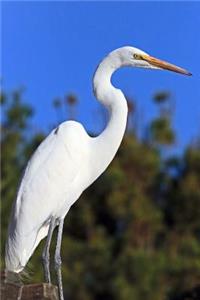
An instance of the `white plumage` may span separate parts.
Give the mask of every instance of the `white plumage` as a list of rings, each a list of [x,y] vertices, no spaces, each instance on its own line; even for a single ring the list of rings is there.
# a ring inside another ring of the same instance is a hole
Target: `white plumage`
[[[122,47],[110,53],[99,65],[95,73],[93,81],[93,87],[94,93],[98,100],[109,109],[110,117],[107,127],[99,136],[93,138],[88,135],[81,124],[73,121],[64,122],[51,132],[47,138],[42,142],[33,155],[28,163],[18,191],[16,200],[13,207],[6,247],[6,266],[7,270],[18,273],[22,271],[40,241],[48,235],[43,255],[46,281],[50,283],[49,256],[49,248],[53,231],[56,225],[59,225],[57,243],[55,255],[55,268],[57,272],[60,296],[60,300],[64,299],[62,290],[60,250],[63,224],[64,218],[73,203],[78,199],[82,192],[98,178],[110,163],[115,155],[123,137],[125,131],[127,119],[127,105],[126,100],[121,90],[115,88],[110,82],[113,72],[117,69],[124,66],[139,67],[153,69],[165,69],[188,75],[192,75],[183,69],[157,59],[136,48],[130,47]]]
[[[56,218],[64,218],[70,207],[77,198],[81,194],[84,183],[89,175],[87,171],[87,165],[88,149],[90,137],[86,133],[81,124],[72,121],[68,121],[61,124],[58,128],[54,129],[44,141],[39,146],[31,158],[26,168],[18,193],[12,217],[13,221],[10,226],[8,242],[6,254],[6,265],[8,269],[19,273],[24,267],[41,239],[47,235],[50,221],[52,216]],[[82,183],[80,186],[79,177],[83,172],[85,178],[82,178]]]

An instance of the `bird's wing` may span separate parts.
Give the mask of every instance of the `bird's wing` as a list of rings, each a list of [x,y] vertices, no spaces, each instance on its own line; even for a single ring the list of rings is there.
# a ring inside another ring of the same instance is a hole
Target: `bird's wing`
[[[75,199],[70,199],[70,187],[81,171],[85,163],[86,163],[87,141],[88,136],[81,125],[75,122],[66,122],[61,124],[58,129],[52,131],[50,135],[43,141],[33,155],[28,164],[23,177],[18,193],[14,210],[14,215],[20,228],[17,229],[26,234],[34,228],[38,228],[53,215],[54,215],[63,201],[68,201],[69,208],[74,200]]]

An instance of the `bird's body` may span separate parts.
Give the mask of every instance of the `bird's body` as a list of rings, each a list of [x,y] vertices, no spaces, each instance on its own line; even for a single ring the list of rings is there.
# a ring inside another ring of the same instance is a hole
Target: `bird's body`
[[[119,68],[125,66],[133,66],[158,69],[162,68],[189,75],[187,71],[173,65],[154,59],[144,52],[136,48],[130,47],[122,47],[112,52],[101,62],[96,71],[94,76],[93,83],[94,94],[101,103],[107,107],[110,113],[110,118],[106,128],[98,137],[90,137],[80,123],[72,121],[68,121],[61,124],[50,133],[37,149],[28,163],[13,207],[6,248],[6,268],[10,271],[18,273],[22,271],[40,241],[48,235],[46,245],[43,254],[46,280],[50,283],[49,258],[49,248],[53,231],[56,225],[59,225],[58,236],[55,258],[55,266],[57,271],[60,293],[60,298],[63,299],[60,264],[61,266],[60,251],[63,223],[64,218],[72,205],[79,198],[83,191],[95,181],[106,169],[114,157],[120,145],[125,131],[127,119],[127,102],[121,90],[115,88],[111,83],[111,77],[114,71]]]
[[[42,142],[33,155],[27,166],[19,189],[13,212],[12,221],[8,240],[7,251],[7,268],[15,272],[19,272],[23,269],[34,250],[37,246],[41,239],[47,235],[50,222],[53,215],[57,220],[64,217],[73,203],[79,196],[88,182],[89,172],[87,172],[88,156],[90,138],[86,133],[81,124],[71,121],[63,123],[57,128],[52,131],[46,139]],[[82,173],[84,176],[80,179]]]

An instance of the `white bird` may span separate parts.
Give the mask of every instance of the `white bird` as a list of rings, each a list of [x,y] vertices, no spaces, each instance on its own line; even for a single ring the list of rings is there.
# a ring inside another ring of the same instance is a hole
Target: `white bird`
[[[96,98],[109,110],[110,116],[107,126],[99,136],[95,137],[90,137],[80,123],[73,121],[68,121],[64,122],[51,132],[39,146],[28,163],[19,188],[13,208],[10,222],[6,248],[6,270],[18,273],[22,271],[41,240],[47,236],[45,247],[42,255],[44,264],[45,278],[49,284],[51,281],[49,263],[49,249],[54,228],[58,225],[57,243],[55,253],[55,268],[57,275],[60,299],[64,300],[61,273],[61,259],[60,252],[64,219],[70,208],[86,188],[92,184],[105,170],[113,159],[120,145],[125,131],[127,120],[127,102],[121,90],[114,87],[111,83],[111,76],[116,69],[126,66],[153,69],[164,69],[188,75],[192,74],[181,68],[155,58],[136,48],[127,46],[115,50],[105,57],[99,65],[95,73],[93,80],[93,88]]]

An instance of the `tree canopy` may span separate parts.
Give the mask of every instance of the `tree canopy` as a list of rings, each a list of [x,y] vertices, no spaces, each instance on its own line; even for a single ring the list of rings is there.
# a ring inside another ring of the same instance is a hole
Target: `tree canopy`
[[[90,187],[83,194],[69,212],[65,220],[62,248],[63,272],[64,291],[67,299],[80,300],[105,299],[126,300],[132,299],[139,300],[180,300],[193,289],[197,290],[200,279],[200,144],[197,136],[196,142],[192,143],[184,150],[182,155],[174,156],[168,153],[168,149],[173,146],[176,138],[172,123],[173,119],[173,103],[170,93],[161,91],[156,93],[153,99],[158,108],[157,117],[148,124],[143,124],[143,135],[139,137],[137,133],[137,127],[134,122],[129,122],[129,126],[121,146],[115,158],[105,173]],[[35,130],[31,128],[31,119],[34,113],[33,108],[29,106],[23,98],[23,91],[19,90],[10,93],[1,92],[1,103],[3,114],[2,123],[1,150],[1,160],[2,180],[1,189],[2,203],[1,207],[2,219],[2,257],[3,259],[5,240],[10,212],[25,165],[33,152],[47,134],[41,130]],[[62,121],[63,111],[67,112],[70,117],[75,117],[77,98],[73,93],[62,98],[53,99],[53,104],[58,121]],[[43,275],[41,261],[41,252],[45,242],[42,241],[27,266],[31,271],[31,282],[43,281]],[[130,100],[129,119],[133,120],[137,106]],[[55,246],[55,240],[52,245],[51,253]],[[2,267],[5,262],[2,258]]]

